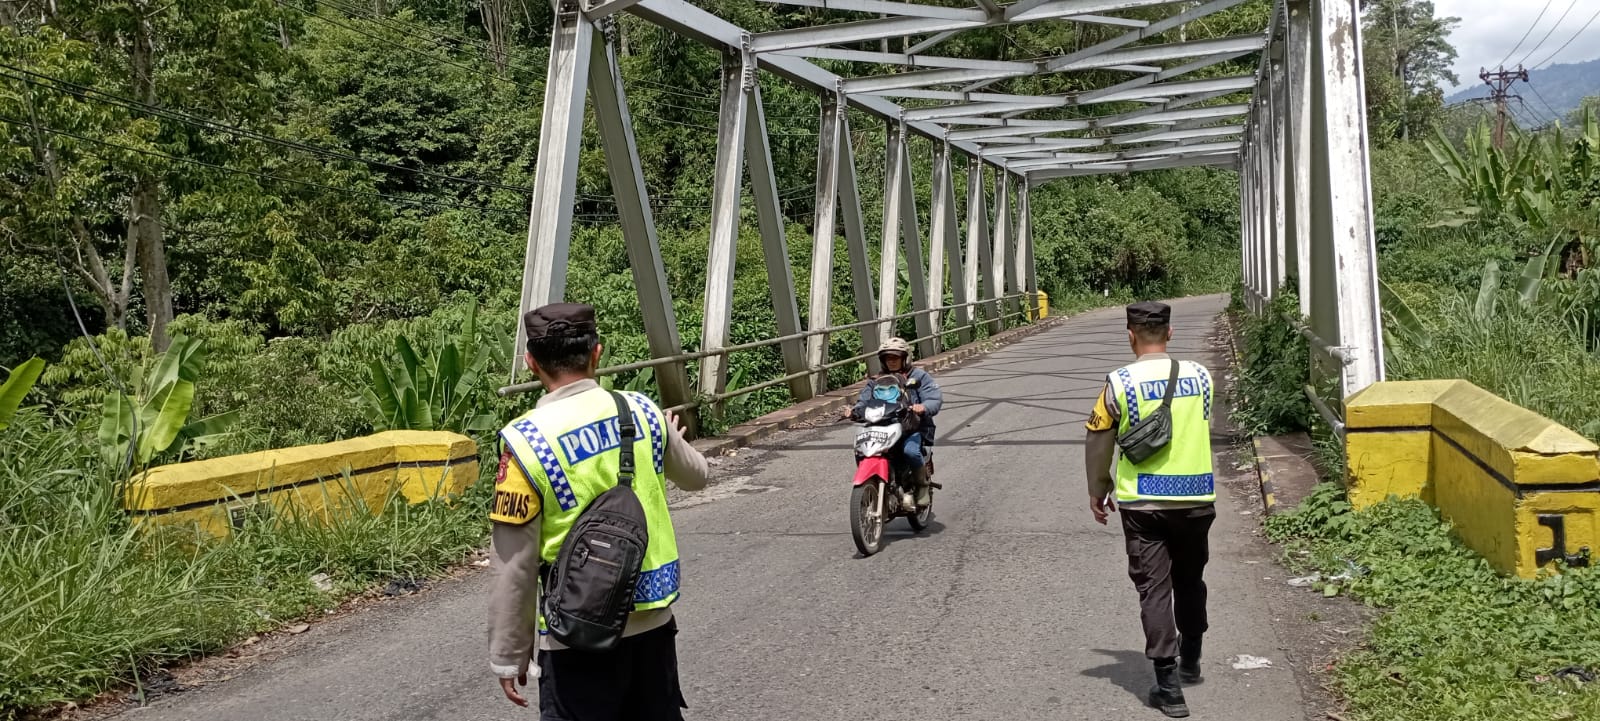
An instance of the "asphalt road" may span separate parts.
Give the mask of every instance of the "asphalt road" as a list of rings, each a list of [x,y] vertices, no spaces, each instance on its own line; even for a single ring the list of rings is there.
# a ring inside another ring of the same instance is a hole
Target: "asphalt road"
[[[932,528],[915,536],[901,519],[891,524],[883,552],[859,559],[848,534],[851,426],[843,424],[787,433],[718,466],[719,480],[703,494],[680,497],[673,508],[685,570],[683,599],[677,606],[683,682],[693,721],[934,720],[1157,719],[1141,698],[1150,683],[1134,589],[1127,577],[1119,525],[1096,526],[1086,506],[1082,466],[1082,424],[1107,371],[1129,360],[1119,309],[1086,314],[939,378],[946,395],[936,455],[940,483]],[[279,656],[238,673],[233,679],[169,697],[123,716],[150,721],[533,719],[537,715],[504,702],[486,666],[483,614],[487,572],[311,628]],[[1229,661],[1240,653],[1277,659],[1281,647],[1261,585],[1270,560],[1251,532],[1257,522],[1235,492],[1222,491],[1209,571],[1212,622],[1204,684],[1186,690],[1194,717],[1240,721],[1287,721],[1305,718],[1300,690],[1286,664],[1254,671],[1234,670]],[[1222,366],[1206,339],[1225,298],[1175,301],[1176,352]],[[1219,471],[1233,471],[1236,461],[1219,446]]]

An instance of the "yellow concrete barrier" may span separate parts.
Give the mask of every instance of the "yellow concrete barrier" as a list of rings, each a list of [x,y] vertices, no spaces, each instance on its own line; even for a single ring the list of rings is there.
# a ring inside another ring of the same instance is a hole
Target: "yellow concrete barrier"
[[[1600,447],[1569,429],[1462,380],[1379,382],[1346,400],[1346,440],[1349,499],[1355,508],[1367,507],[1391,496],[1425,499],[1451,521],[1462,540],[1502,571],[1527,578],[1559,559],[1575,565],[1588,565],[1591,549],[1600,549]]]
[[[214,536],[227,535],[252,513],[304,512],[317,517],[354,504],[357,498],[376,513],[396,492],[411,504],[460,493],[479,477],[477,446],[469,437],[450,432],[388,431],[360,438],[155,467],[132,481],[125,495],[124,506],[139,524],[191,524]]]
[[[1049,298],[1048,294],[1042,291],[1035,291],[1036,301],[1034,306],[1029,308],[1029,319],[1035,321],[1047,317],[1049,308]]]

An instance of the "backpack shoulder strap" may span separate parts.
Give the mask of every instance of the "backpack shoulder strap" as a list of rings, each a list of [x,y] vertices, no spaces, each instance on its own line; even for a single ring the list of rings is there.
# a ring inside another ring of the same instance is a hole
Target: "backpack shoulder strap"
[[[632,409],[623,395],[614,391],[608,391],[616,404],[621,440],[619,449],[621,456],[619,464],[618,485],[631,487],[635,472],[634,457],[634,446],[637,435],[637,427]]]
[[[1169,408],[1174,397],[1176,385],[1179,379],[1181,364],[1177,359],[1171,359],[1171,369],[1168,382],[1164,392],[1162,408]]]

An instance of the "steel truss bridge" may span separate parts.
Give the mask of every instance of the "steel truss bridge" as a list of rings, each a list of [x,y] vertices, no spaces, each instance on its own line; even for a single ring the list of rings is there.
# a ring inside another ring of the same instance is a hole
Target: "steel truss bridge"
[[[1033,0],[926,3],[886,0],[761,0],[777,4],[827,9],[856,19],[754,34],[684,0],[557,0],[521,300],[522,311],[564,298],[586,95],[592,103],[653,359],[606,370],[613,373],[653,366],[664,402],[682,410],[783,383],[797,402],[826,390],[827,369],[872,358],[896,320],[914,317],[919,357],[940,351],[941,314],[954,313],[961,344],[1013,317],[1028,317],[1037,292],[1029,190],[1060,178],[1195,166],[1231,168],[1240,174],[1241,258],[1246,305],[1261,313],[1278,289],[1297,282],[1304,334],[1326,378],[1337,382],[1339,398],[1382,379],[1384,366],[1372,223],[1359,19],[1356,0],[1274,0],[1266,28],[1236,36],[1184,41],[1183,27],[1248,0]],[[619,65],[614,21],[624,12],[719,50],[724,56],[700,351],[686,353],[680,340]],[[816,93],[821,101],[809,299],[804,327],[792,277],[758,76],[766,72]],[[1031,23],[1088,23],[1122,29],[1110,39],[1063,54],[1021,61],[941,57],[938,45],[963,32]],[[749,177],[779,335],[762,341],[729,346],[736,245],[745,172]],[[888,132],[881,235],[868,239],[848,115],[851,107],[884,121]],[[996,93],[988,87],[1007,78],[1116,70],[1122,81],[1060,95]],[[787,375],[745,388],[727,390],[727,354],[766,346],[780,347]],[[929,236],[919,228],[908,140],[916,134],[935,143]],[[828,327],[834,265],[848,262],[857,323]],[[827,336],[859,329],[864,353],[830,363]],[[1134,103],[1142,107],[1073,119],[1035,118],[1055,109]],[[811,62],[819,58],[869,70],[896,65],[899,72],[842,76]],[[1249,74],[1194,78],[1198,70],[1254,58]],[[958,217],[953,181],[964,162],[968,180],[964,219]],[[913,308],[906,314],[895,306],[902,256]],[[1159,20],[1132,19],[1115,13],[1148,7],[1171,11]],[[868,251],[873,239],[880,244],[875,284]],[[836,233],[842,231],[849,258],[834,258]],[[698,361],[698,396],[687,374],[688,361]],[[889,38],[902,39],[903,52],[885,52]],[[996,200],[993,215],[986,206],[986,182]]]

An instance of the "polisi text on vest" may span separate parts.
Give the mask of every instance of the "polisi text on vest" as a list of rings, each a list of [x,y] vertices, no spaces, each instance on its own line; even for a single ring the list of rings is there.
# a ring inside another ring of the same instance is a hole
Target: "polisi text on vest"
[[[594,422],[559,436],[558,440],[570,463],[575,465],[603,452],[619,448],[621,441],[619,418],[614,417]]]

